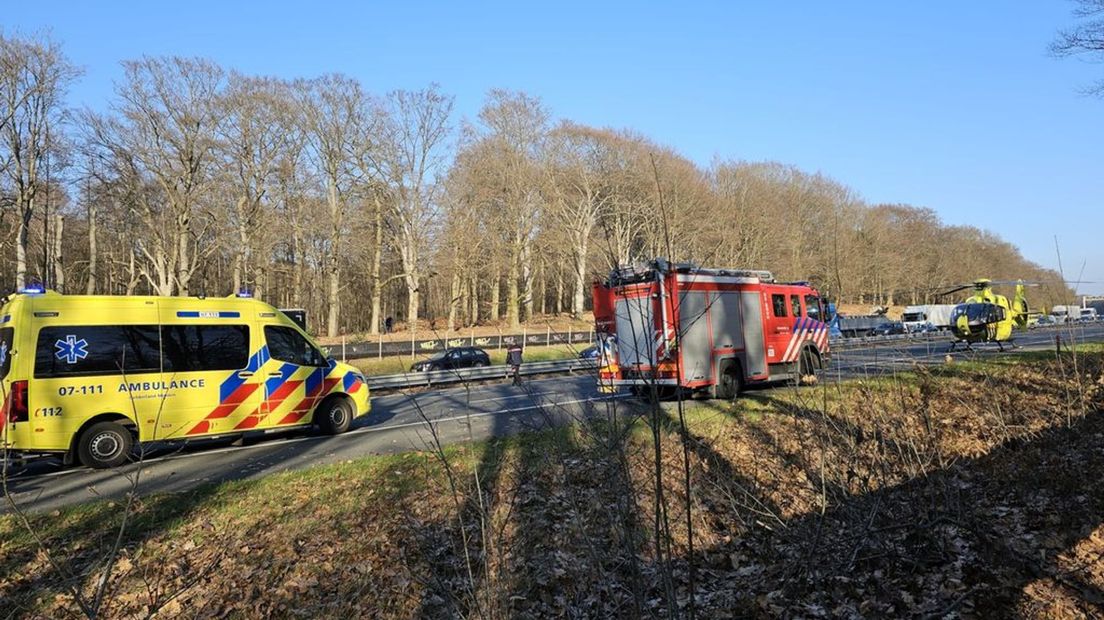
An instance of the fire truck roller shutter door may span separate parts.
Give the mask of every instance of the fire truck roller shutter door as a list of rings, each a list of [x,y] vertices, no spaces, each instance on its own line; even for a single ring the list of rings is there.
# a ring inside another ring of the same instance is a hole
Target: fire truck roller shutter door
[[[747,376],[767,374],[767,367],[763,329],[763,323],[759,291],[740,292],[742,316],[742,326],[746,351],[745,368]]]
[[[741,297],[739,292],[726,292],[715,293],[710,309],[710,315],[713,333],[713,349],[740,349],[744,347],[744,338],[741,325],[740,310]]]
[[[615,306],[615,314],[618,352],[620,365],[626,367],[636,365],[655,366],[655,337],[654,316],[651,298],[646,295],[641,297],[617,299]]]
[[[679,297],[679,317],[680,347],[682,355],[682,372],[684,380],[699,381],[709,377],[711,370],[711,354],[709,321],[707,315],[711,293],[691,292],[682,292]]]

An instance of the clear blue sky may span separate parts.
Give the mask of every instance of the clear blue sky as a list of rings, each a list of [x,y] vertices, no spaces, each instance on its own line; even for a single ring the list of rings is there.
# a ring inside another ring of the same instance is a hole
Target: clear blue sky
[[[459,114],[473,116],[489,88],[519,89],[543,98],[556,116],[594,125],[633,128],[707,165],[714,157],[780,161],[827,174],[850,186],[871,202],[899,202],[934,208],[946,222],[987,227],[1020,247],[1029,260],[1057,268],[1054,237],[1058,237],[1067,278],[1074,279],[1085,262],[1083,292],[1104,292],[1104,100],[1080,96],[1077,90],[1104,76],[1104,65],[1048,57],[1046,49],[1058,29],[1072,24],[1071,3],[1061,0],[1022,2],[861,2],[717,3],[583,3],[343,2],[339,3],[203,1],[186,2],[15,2],[5,7],[0,21],[7,32],[49,29],[87,74],[71,94],[74,104],[103,108],[120,73],[119,61],[143,55],[199,55],[248,73],[295,77],[338,71],[358,78],[372,92],[421,87],[435,80],[456,97]]]

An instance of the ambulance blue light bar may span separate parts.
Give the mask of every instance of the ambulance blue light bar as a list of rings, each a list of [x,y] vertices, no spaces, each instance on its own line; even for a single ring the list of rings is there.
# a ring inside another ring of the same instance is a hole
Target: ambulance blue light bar
[[[46,290],[44,285],[36,283],[34,283],[25,286],[19,289],[17,293],[24,294],[33,295],[37,295],[44,294]]]
[[[176,316],[179,318],[240,318],[240,312],[234,311],[177,311]]]
[[[252,292],[248,289],[243,288],[237,292],[236,296],[240,298],[253,298]]]

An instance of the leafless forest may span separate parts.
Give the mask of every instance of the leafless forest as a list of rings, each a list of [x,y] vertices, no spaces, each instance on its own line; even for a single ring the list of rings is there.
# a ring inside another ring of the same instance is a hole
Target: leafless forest
[[[295,80],[246,75],[198,58],[146,57],[126,62],[112,98],[94,110],[71,107],[67,93],[83,72],[49,36],[0,37],[0,276],[6,289],[37,280],[66,293],[225,295],[244,287],[275,305],[305,307],[319,333],[377,332],[383,318],[432,320],[440,328],[499,321],[512,326],[550,312],[580,314],[588,308],[590,282],[613,265],[661,255],[706,264],[770,269],[782,278],[811,280],[841,302],[905,303],[929,300],[941,287],[977,277],[1041,279],[1052,283],[1037,294],[1035,305],[1050,303],[1066,293],[1057,276],[1025,260],[1015,247],[981,228],[944,225],[930,208],[903,204],[871,204],[840,181],[782,163],[716,159],[706,168],[630,129],[596,128],[559,118],[534,94],[492,89],[475,118],[459,118],[452,97],[434,83],[419,91],[368,92],[355,78],[334,74]],[[886,135],[885,149],[908,148]],[[738,145],[717,144],[717,152],[736,152]]]

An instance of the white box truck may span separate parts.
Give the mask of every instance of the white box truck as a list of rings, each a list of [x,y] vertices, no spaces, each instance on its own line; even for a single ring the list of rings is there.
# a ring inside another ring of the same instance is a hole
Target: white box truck
[[[929,329],[946,330],[950,328],[950,318],[955,304],[928,304],[924,305],[906,306],[902,315],[902,321],[907,331],[914,332]]]

